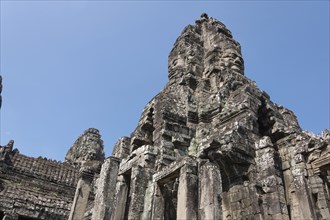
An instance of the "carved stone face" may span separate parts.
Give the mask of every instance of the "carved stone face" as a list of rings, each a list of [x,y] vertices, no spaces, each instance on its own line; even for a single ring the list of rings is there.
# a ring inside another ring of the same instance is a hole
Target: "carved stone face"
[[[181,76],[183,73],[185,66],[185,61],[184,56],[181,55],[183,54],[178,54],[178,55],[174,57],[171,59],[170,60],[168,69],[169,73],[169,79],[170,79],[176,76]]]
[[[195,45],[190,45],[189,43],[185,42],[178,45],[174,52],[171,53],[169,60],[169,64],[168,68],[169,74],[169,79],[171,79],[175,77],[180,77],[192,71],[193,67],[201,61],[197,60],[199,59],[198,47]]]
[[[244,67],[243,60],[239,52],[233,49],[226,49],[222,55],[222,59],[223,61],[222,65],[226,66],[224,67],[228,67],[231,69],[235,71],[239,71],[239,72],[244,70]]]
[[[100,161],[104,160],[103,143],[101,139],[101,137],[96,129],[88,129],[83,135],[79,137],[72,147],[71,147],[66,156],[66,161],[70,163],[75,165],[80,164],[80,165],[87,161],[96,161],[94,160]]]
[[[181,55],[179,55],[175,58],[174,58],[170,64],[169,68],[173,70],[183,68],[185,63],[184,57]]]
[[[79,151],[80,157],[84,158],[84,160],[97,160],[97,151],[100,151],[101,147],[101,145],[98,138],[94,136],[89,134],[84,137],[80,144],[81,146],[81,151]]]

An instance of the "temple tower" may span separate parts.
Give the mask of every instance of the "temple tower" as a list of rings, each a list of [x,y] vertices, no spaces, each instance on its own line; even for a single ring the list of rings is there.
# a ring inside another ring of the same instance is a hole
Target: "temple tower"
[[[121,138],[114,148],[113,155],[102,169],[101,174],[109,177],[99,186],[98,193],[113,189],[111,196],[104,197],[101,204],[103,208],[95,207],[93,215],[100,216],[104,219],[249,219],[329,219],[329,170],[330,158],[329,153],[329,136],[314,136],[302,131],[293,112],[272,102],[268,94],[257,87],[255,83],[244,75],[244,61],[242,57],[240,44],[234,40],[231,33],[224,24],[206,14],[202,14],[201,18],[196,21],[194,25],[187,25],[175,42],[168,59],[168,82],[164,89],[145,106],[137,127],[129,137]],[[322,159],[312,159],[316,149]],[[307,149],[306,144],[313,147]]]

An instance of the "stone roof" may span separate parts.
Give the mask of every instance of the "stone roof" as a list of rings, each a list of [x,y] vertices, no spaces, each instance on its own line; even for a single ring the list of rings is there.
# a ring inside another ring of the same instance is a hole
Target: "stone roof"
[[[24,175],[37,178],[43,180],[58,184],[64,185],[72,187],[75,187],[78,179],[78,172],[77,168],[73,167],[67,163],[64,163],[57,161],[39,157],[40,158],[35,158],[26,156],[19,153],[14,155],[13,160],[13,170]]]
[[[21,154],[17,151],[12,151],[10,157],[10,162],[0,161],[0,189],[0,206],[2,212],[11,213],[14,209],[16,215],[27,217],[31,217],[39,219],[66,219],[69,214],[73,199],[79,175],[79,169],[76,168],[68,164],[40,157],[38,158],[29,157]]]

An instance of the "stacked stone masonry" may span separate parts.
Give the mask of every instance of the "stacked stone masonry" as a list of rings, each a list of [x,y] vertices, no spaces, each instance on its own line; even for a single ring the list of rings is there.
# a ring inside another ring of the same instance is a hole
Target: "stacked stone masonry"
[[[11,214],[39,219],[47,219],[51,218],[56,219],[66,219],[72,204],[72,200],[78,177],[78,173],[76,169],[66,164],[62,164],[58,162],[40,158],[33,158],[22,155],[17,151],[14,151],[9,164],[2,161],[0,161],[0,202],[1,212]]]
[[[105,159],[101,137],[97,129],[88,129],[77,140],[68,152],[65,163],[61,163],[40,158],[32,158],[22,155],[9,144],[0,148],[0,213],[4,219],[68,219],[72,220],[91,219],[95,220],[144,219],[261,219],[265,220],[280,219],[330,219],[330,134],[327,129],[318,136],[301,129],[293,112],[272,102],[268,94],[257,87],[255,83],[244,76],[244,64],[239,43],[234,40],[230,31],[220,22],[206,14],[202,14],[201,18],[192,25],[188,25],[177,39],[169,56],[168,65],[168,82],[164,89],[145,106],[137,127],[130,136],[120,138],[114,147],[112,156]]]
[[[92,189],[95,182],[98,177],[101,165],[104,159],[103,146],[97,129],[87,129],[77,140],[68,152],[67,159],[64,163],[43,158],[33,158],[20,154],[18,150],[13,148],[14,142],[10,141],[7,145],[0,147],[0,219],[17,219],[21,220],[28,219],[60,220],[68,218],[71,212],[74,214],[72,208],[76,198],[83,193],[76,193],[77,189],[80,192],[79,184],[85,177],[87,173],[91,180],[89,184],[91,188],[89,195],[84,197],[86,206],[83,208],[82,219],[90,219],[94,202],[95,191]],[[80,153],[83,149],[84,153],[82,162]]]

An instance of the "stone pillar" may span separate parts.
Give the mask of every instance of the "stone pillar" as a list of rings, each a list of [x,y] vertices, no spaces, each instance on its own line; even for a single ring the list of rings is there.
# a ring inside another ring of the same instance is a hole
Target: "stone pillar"
[[[294,219],[317,219],[315,215],[315,211],[313,208],[311,199],[309,195],[309,189],[305,177],[300,174],[298,175],[293,177],[292,183],[290,183],[291,185],[291,207],[291,218]]]
[[[151,176],[152,178],[152,175],[149,171],[148,179],[149,177],[151,178],[147,180],[147,186],[145,191],[144,202],[143,212],[141,218],[142,219],[151,219],[152,213],[153,197],[155,188],[154,190],[154,187],[153,182]]]
[[[317,152],[315,158],[312,154],[309,158],[312,162],[306,166],[310,168],[309,172],[310,174],[308,179],[312,194],[312,199],[315,205],[316,209],[316,217],[319,219],[330,219],[330,196],[329,191],[330,181],[330,152],[318,155]]]
[[[177,219],[180,220],[185,220],[187,219],[192,220],[197,219],[198,199],[198,181],[197,174],[196,176],[197,171],[196,167],[189,165],[186,164],[181,168],[180,173],[178,192],[177,215]]]
[[[222,219],[221,199],[220,194],[222,192],[221,181],[221,175],[219,170],[217,166],[207,161],[203,161],[200,163],[199,172],[199,204],[198,215],[199,219],[218,219],[218,220]]]
[[[94,207],[92,216],[92,220],[110,220],[110,206],[113,205],[114,200],[114,196],[116,188],[116,182],[119,169],[120,159],[115,157],[109,156],[111,157],[107,158],[102,167],[99,179],[98,178],[97,190],[94,202]]]
[[[275,151],[273,144],[269,136],[263,136],[260,140],[256,145],[256,157],[255,157],[257,172],[257,178],[258,180],[255,186],[257,190],[259,207],[263,211],[262,216],[263,214],[264,219],[289,219],[288,211],[287,209],[283,181],[280,174],[280,167],[279,162],[276,158]]]
[[[140,166],[136,166],[132,168],[130,191],[131,199],[129,208],[128,219],[134,220],[137,219],[141,219],[144,209],[144,200],[146,193],[146,188],[147,190],[149,179],[152,178],[148,176],[148,169]]]
[[[307,174],[304,156],[302,153],[304,150],[304,142],[294,136],[293,136],[286,139],[278,141],[277,143],[282,160],[282,166],[286,197],[287,204],[290,214],[291,219],[317,219],[315,209],[313,204],[311,192],[310,187],[308,184],[308,180],[305,176]]]
[[[160,220],[164,219],[164,209],[165,203],[164,198],[161,191],[161,187],[160,183],[154,182],[154,194],[153,201],[152,214],[152,218],[150,219],[155,219]]]
[[[129,183],[127,179],[124,175],[119,175],[121,176],[118,176],[116,187],[116,192],[113,205],[110,214],[111,212],[111,216],[110,218],[111,220],[124,219],[126,206],[127,198],[129,191]]]
[[[90,192],[92,188],[92,183],[94,175],[94,172],[90,170],[86,169],[81,169],[80,172],[80,178],[77,185],[75,194],[74,198],[69,217],[69,220],[82,220],[87,206]]]

